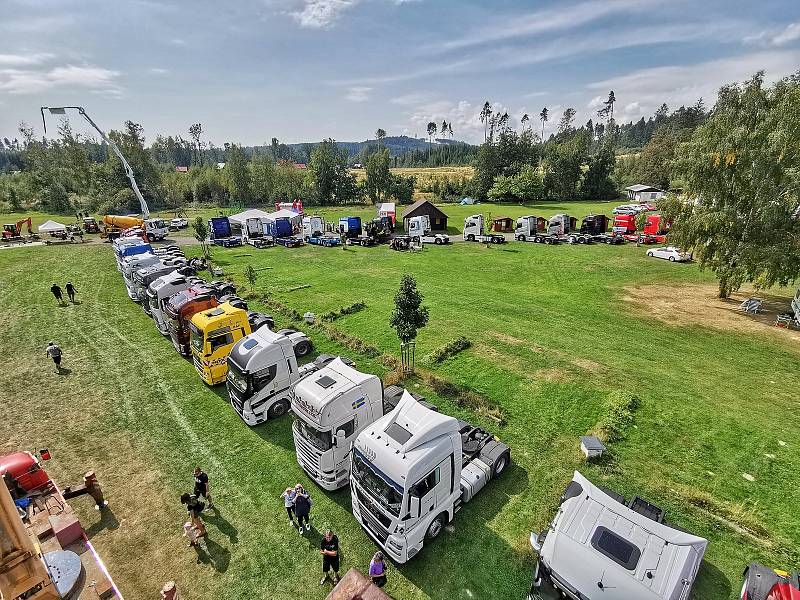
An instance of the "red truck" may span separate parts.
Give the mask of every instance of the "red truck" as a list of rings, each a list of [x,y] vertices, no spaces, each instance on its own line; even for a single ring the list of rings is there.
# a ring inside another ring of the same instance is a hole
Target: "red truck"
[[[630,241],[648,244],[652,244],[657,243],[661,244],[665,243],[671,224],[660,215],[647,215],[645,225],[642,231],[637,231],[636,220],[636,215],[615,215],[612,229],[612,235],[618,236]]]
[[[171,296],[164,306],[163,312],[172,342],[176,350],[183,356],[191,356],[189,324],[193,315],[199,312],[215,307],[226,299],[236,298],[231,296],[235,291],[231,284],[212,282],[197,285]]]
[[[758,563],[751,563],[745,571],[744,576],[744,582],[741,594],[741,600],[800,600],[800,577],[797,572],[789,572],[771,569]]]

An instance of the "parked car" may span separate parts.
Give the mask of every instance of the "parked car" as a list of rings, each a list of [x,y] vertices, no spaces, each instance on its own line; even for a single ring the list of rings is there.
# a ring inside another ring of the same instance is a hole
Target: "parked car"
[[[616,207],[612,210],[612,214],[617,215],[633,215],[638,214],[642,210],[640,205],[626,204],[628,205],[621,205]]]
[[[657,258],[668,260],[671,262],[683,262],[691,260],[691,256],[687,253],[680,251],[677,247],[668,247],[653,248],[647,251],[647,256]]]
[[[173,218],[170,222],[170,228],[175,230],[180,229],[187,228],[189,223],[187,218]]]

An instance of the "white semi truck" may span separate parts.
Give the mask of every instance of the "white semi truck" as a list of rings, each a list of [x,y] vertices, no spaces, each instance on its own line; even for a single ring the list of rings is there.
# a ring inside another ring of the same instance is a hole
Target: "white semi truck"
[[[269,247],[274,245],[274,240],[268,233],[269,223],[273,220],[263,217],[255,217],[246,219],[242,232],[243,242],[257,248]]]
[[[298,366],[298,359],[306,356],[314,349],[311,340],[302,332],[286,329],[275,332],[263,327],[237,341],[227,358],[228,370],[226,384],[231,405],[248,425],[253,426],[283,415],[289,410],[291,404],[292,386],[301,379],[336,357],[322,354],[314,363]]]
[[[448,235],[439,233],[434,233],[431,229],[429,215],[421,215],[412,217],[408,221],[408,235],[412,240],[418,244],[421,242],[428,243],[432,243],[436,245],[450,244],[450,239]]]
[[[166,253],[157,253],[140,254],[124,259],[121,265],[121,270],[128,293],[129,297],[133,300],[137,299],[133,276],[134,272],[154,265],[159,263],[170,264],[184,264],[187,262],[182,252],[177,251]]]
[[[350,446],[362,430],[392,410],[396,406],[403,389],[391,385],[384,390],[381,380],[375,375],[362,373],[344,362],[341,358],[337,358],[323,368],[300,380],[294,387],[291,403],[291,408],[296,417],[293,426],[293,434],[298,463],[322,488],[332,491],[347,485],[350,471]]]
[[[574,600],[688,600],[708,543],[705,539],[673,526],[664,519],[664,510],[636,496],[629,501],[612,491],[598,487],[576,471],[561,498],[560,506],[548,529],[541,533],[531,532],[530,542],[538,558],[528,599],[540,598],[542,590],[555,591],[558,596]]]
[[[496,233],[484,233],[484,218],[482,214],[468,216],[464,221],[463,236],[464,241],[498,244],[507,242],[503,234]]]
[[[560,240],[556,235],[551,234],[546,231],[546,220],[536,216],[531,215],[528,215],[517,218],[514,234],[514,238],[518,241],[551,244],[558,244]],[[540,227],[543,220],[545,227]]]
[[[588,233],[581,233],[577,225],[577,219],[566,214],[558,214],[551,217],[548,221],[548,226],[547,230],[548,234],[558,236],[559,239],[569,244],[591,244],[594,240],[593,236]]]
[[[352,449],[350,482],[353,514],[365,530],[381,547],[390,558],[399,563],[405,563],[419,553],[425,543],[437,537],[465,502],[470,501],[488,482],[502,473],[510,462],[510,449],[492,434],[458,419],[435,412],[406,391],[395,409],[364,429],[357,437]]]

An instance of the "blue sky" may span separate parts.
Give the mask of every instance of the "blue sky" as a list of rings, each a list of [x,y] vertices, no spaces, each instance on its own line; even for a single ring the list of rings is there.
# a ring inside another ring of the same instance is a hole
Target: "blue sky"
[[[427,122],[451,121],[455,138],[481,142],[484,130],[477,115],[485,99],[517,120],[527,111],[534,120],[544,105],[555,115],[569,105],[577,109],[579,123],[593,116],[610,89],[616,92],[618,122],[649,115],[664,101],[672,108],[704,98],[711,105],[720,84],[745,78],[762,68],[772,80],[800,69],[800,2],[796,0],[679,0],[549,1],[493,0],[247,0],[172,2],[165,0],[0,0],[0,136],[13,137],[22,119],[39,128],[39,105],[80,104],[105,128],[118,128],[126,118],[142,123],[149,140],[159,133],[185,135],[190,123],[202,122],[206,138],[220,145],[227,141],[258,145],[275,137],[287,142],[314,141],[328,136],[341,140],[365,140],[380,126],[391,135],[424,135]]]

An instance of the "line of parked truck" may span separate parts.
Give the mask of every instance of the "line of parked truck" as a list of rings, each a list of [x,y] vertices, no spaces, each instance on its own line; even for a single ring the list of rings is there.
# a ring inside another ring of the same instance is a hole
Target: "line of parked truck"
[[[250,427],[293,411],[295,418],[292,428],[298,463],[322,488],[330,491],[350,486],[354,517],[393,560],[402,563],[414,557],[430,541],[437,537],[458,511],[488,483],[504,471],[510,460],[510,449],[489,432],[439,412],[435,406],[397,386],[386,386],[373,374],[360,372],[349,359],[325,355],[303,365],[299,362],[313,350],[310,339],[301,332],[285,329],[276,331],[272,317],[249,310],[230,282],[205,282],[194,273],[203,265],[187,259],[177,247],[154,248],[140,238],[119,238],[113,246],[129,295],[153,318],[160,333],[170,337],[177,352],[191,356],[198,374],[209,386],[225,382],[231,406]]]
[[[292,432],[298,464],[321,488],[331,491],[349,486],[354,517],[391,560],[402,564],[412,559],[452,521],[464,504],[505,471],[511,461],[511,449],[490,432],[444,414],[420,396],[393,385],[385,386],[378,376],[359,371],[350,359],[324,354],[310,362],[300,363],[314,350],[310,339],[300,331],[276,328],[271,316],[249,310],[231,282],[205,281],[195,275],[204,265],[196,259],[188,260],[176,246],[154,248],[140,238],[122,238],[113,243],[118,265],[131,298],[138,302],[180,354],[191,357],[199,376],[209,385],[226,384],[230,405],[249,427],[293,412]],[[611,597],[621,600],[687,600],[709,542],[666,521],[663,509],[637,496],[628,500],[610,490],[596,486],[576,471],[546,532],[530,534],[531,547],[539,555],[528,598],[538,598],[543,584],[574,600]],[[799,589],[796,575],[772,571],[756,563],[747,568],[742,600],[796,599]],[[546,232],[562,237],[563,231]]]

